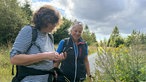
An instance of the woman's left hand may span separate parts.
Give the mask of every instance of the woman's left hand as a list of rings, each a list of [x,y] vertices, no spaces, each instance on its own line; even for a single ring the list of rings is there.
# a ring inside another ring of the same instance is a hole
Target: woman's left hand
[[[53,61],[61,61],[65,59],[67,54],[68,53],[62,53],[58,55],[57,54],[57,58]]]
[[[61,60],[62,60],[66,59],[67,55],[67,53],[65,52],[60,54],[61,58]]]

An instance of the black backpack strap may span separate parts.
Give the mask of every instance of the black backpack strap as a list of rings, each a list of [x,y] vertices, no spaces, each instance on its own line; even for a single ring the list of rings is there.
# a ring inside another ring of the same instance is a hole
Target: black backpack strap
[[[54,45],[54,38],[52,34],[48,34],[48,35]],[[55,46],[54,49],[56,52]]]
[[[28,52],[32,46],[33,45],[34,45],[38,35],[37,33],[37,29],[32,26],[31,25],[32,31],[32,38],[31,43],[26,52]]]
[[[36,43],[35,42],[38,36],[38,33],[36,28],[32,26],[31,25],[32,31],[32,39],[31,43],[26,52],[28,52],[32,46],[33,45],[34,45],[38,48],[41,53],[42,51],[41,49],[40,46],[36,45]]]
[[[35,42],[37,38],[37,29],[32,26],[28,25],[32,28],[32,38],[31,43],[27,50],[25,51],[28,52],[30,48],[31,48],[34,43],[35,45]],[[12,75],[14,75],[14,65],[12,65]],[[16,68],[17,70],[17,65]]]
[[[52,34],[48,34],[48,35],[51,40],[53,44],[54,42],[54,38]]]
[[[65,38],[64,41],[63,47],[63,51],[61,52],[65,52],[71,49],[71,47],[69,47],[69,42],[70,38]]]

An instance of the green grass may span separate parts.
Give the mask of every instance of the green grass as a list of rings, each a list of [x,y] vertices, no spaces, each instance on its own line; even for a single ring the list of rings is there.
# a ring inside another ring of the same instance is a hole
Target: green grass
[[[10,59],[9,52],[10,48],[9,47],[1,46],[0,49],[0,82],[11,82],[12,75],[11,74],[11,67],[12,65],[10,63]]]

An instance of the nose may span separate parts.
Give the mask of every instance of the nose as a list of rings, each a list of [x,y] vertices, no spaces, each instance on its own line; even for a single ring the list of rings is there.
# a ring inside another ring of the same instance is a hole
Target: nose
[[[77,35],[81,34],[79,33],[81,32],[76,32]]]

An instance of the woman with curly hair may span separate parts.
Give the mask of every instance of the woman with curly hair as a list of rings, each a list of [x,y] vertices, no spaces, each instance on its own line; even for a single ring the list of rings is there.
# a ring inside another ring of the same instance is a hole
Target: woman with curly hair
[[[17,36],[10,53],[10,60],[12,64],[17,66],[17,71],[16,75],[13,79],[12,82],[52,82],[52,76],[50,72],[48,71],[54,67],[54,61],[59,61],[63,59],[64,57],[64,55],[59,55],[54,49],[54,44],[51,38],[51,37],[48,36],[48,34],[52,36],[51,32],[52,32],[55,27],[59,24],[60,19],[60,15],[58,11],[53,7],[49,5],[44,5],[46,6],[42,6],[39,10],[34,13],[33,17],[33,21],[34,26],[32,26],[28,25],[23,27]],[[35,29],[37,33],[37,36],[35,42],[32,43],[33,35],[33,29]]]

